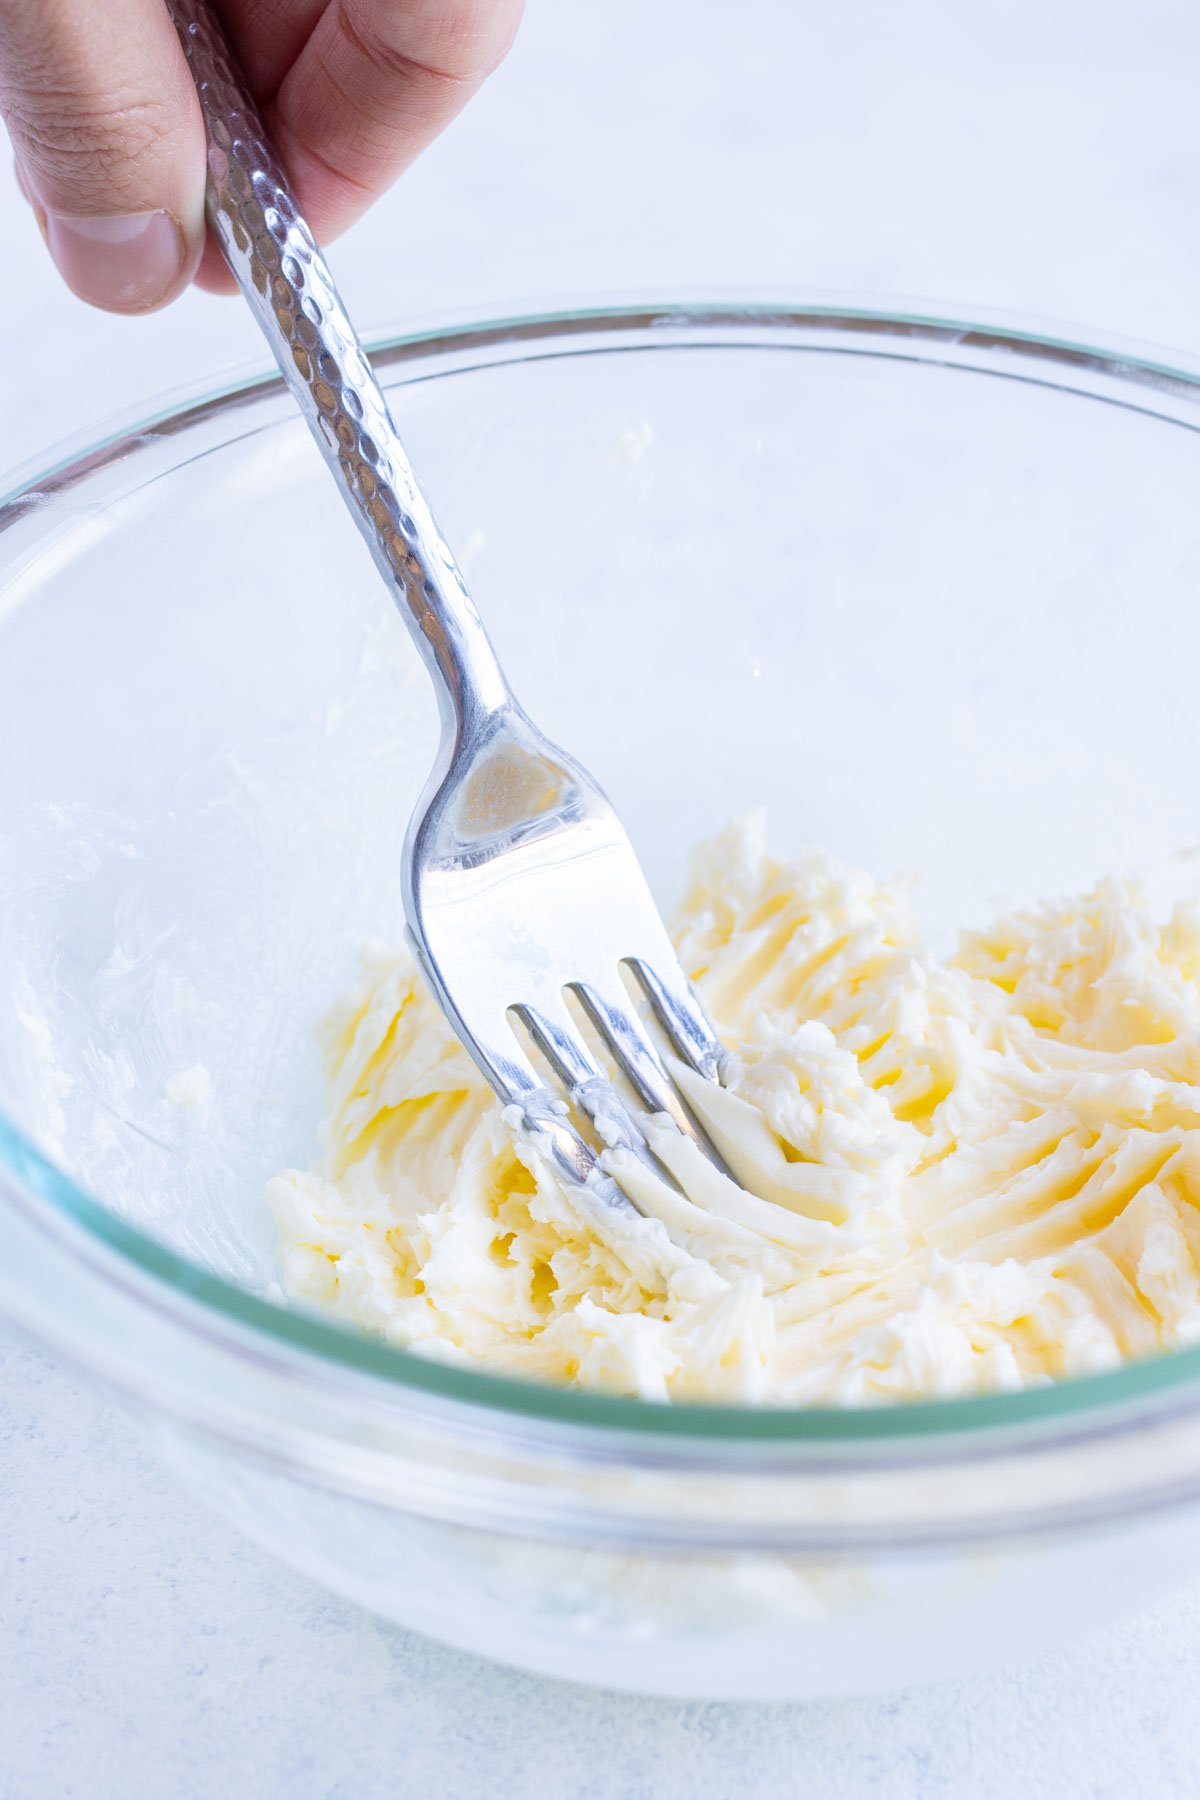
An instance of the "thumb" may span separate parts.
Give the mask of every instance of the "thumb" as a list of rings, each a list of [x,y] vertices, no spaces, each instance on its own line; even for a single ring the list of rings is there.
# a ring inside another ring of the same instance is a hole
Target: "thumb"
[[[52,256],[68,286],[82,299],[110,311],[132,313],[152,310],[172,299],[192,280],[203,247],[205,156],[200,110],[176,32],[162,0],[0,0],[0,107],[13,141],[21,186],[33,206]]]

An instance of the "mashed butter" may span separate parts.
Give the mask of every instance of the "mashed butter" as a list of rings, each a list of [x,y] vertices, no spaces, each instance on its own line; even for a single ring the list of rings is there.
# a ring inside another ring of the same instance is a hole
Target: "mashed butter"
[[[1109,880],[1082,898],[1043,905],[966,938],[946,962],[923,950],[904,894],[815,852],[790,865],[771,859],[756,816],[698,852],[675,939],[732,1059],[723,1088],[681,1074],[690,1101],[739,1179],[726,1179],[661,1120],[648,1133],[678,1187],[632,1163],[611,1165],[642,1215],[623,1214],[564,1188],[504,1120],[498,1103],[427,993],[407,953],[371,954],[359,987],[332,1024],[331,1099],[319,1171],[283,1173],[269,1185],[286,1287],[348,1320],[426,1354],[518,1375],[662,1399],[848,1404],[1022,1387],[1200,1340],[1200,916],[1189,907],[1156,925],[1135,887]]]

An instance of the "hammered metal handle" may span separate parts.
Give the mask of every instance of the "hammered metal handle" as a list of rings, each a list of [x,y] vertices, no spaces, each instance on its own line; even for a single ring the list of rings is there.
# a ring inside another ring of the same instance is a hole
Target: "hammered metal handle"
[[[377,381],[310,228],[302,216],[224,32],[205,0],[167,0],[200,100],[207,141],[207,212],[209,223],[293,394],[434,676],[446,723],[461,731],[466,716],[491,711],[512,700],[498,662],[454,560],[419,486]]]

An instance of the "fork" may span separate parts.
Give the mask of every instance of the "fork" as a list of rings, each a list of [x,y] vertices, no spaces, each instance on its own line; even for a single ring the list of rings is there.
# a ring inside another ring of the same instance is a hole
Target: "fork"
[[[403,852],[404,903],[410,944],[447,1018],[518,1126],[565,1181],[618,1208],[633,1205],[598,1161],[597,1140],[656,1164],[632,1110],[623,1102],[566,998],[572,994],[643,1106],[666,1115],[719,1167],[725,1166],[687,1106],[621,975],[625,968],[661,1027],[673,1056],[706,1080],[719,1081],[723,1051],[677,959],[627,835],[601,789],[586,771],[538,730],[513,696],[467,588],[421,492],[381,391],[217,20],[205,0],[167,0],[199,95],[207,141],[209,223],[405,619],[437,688],[442,736],[435,765],[407,832]],[[531,1039],[563,1090],[540,1077],[526,1045]],[[592,1143],[576,1127],[563,1093],[592,1123]]]

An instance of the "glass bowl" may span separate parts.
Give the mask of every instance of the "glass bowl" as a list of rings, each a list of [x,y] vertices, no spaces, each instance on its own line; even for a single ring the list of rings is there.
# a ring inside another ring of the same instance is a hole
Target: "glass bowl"
[[[399,848],[435,743],[435,709],[418,660],[278,380],[213,393],[104,440],[17,488],[0,511],[0,1040],[0,1297],[12,1316],[129,1396],[171,1463],[222,1513],[317,1579],[410,1627],[534,1670],[651,1692],[766,1698],[855,1691],[953,1673],[1041,1649],[1189,1574],[1200,1529],[1200,1350],[1022,1394],[847,1412],[673,1408],[530,1386],[424,1361],[282,1304],[262,1195],[271,1173],[310,1159],[322,1095],[316,1027],[368,941],[400,933]],[[816,842],[880,874],[920,870],[919,905],[936,944],[1008,901],[1081,888],[1109,869],[1136,871],[1160,905],[1198,885],[1200,768],[1194,680],[1200,641],[1200,369],[1015,328],[838,306],[744,303],[581,310],[442,329],[385,343],[376,361],[409,444],[522,699],[607,785],[664,900],[680,886],[687,846],[764,801],[779,850]]]

